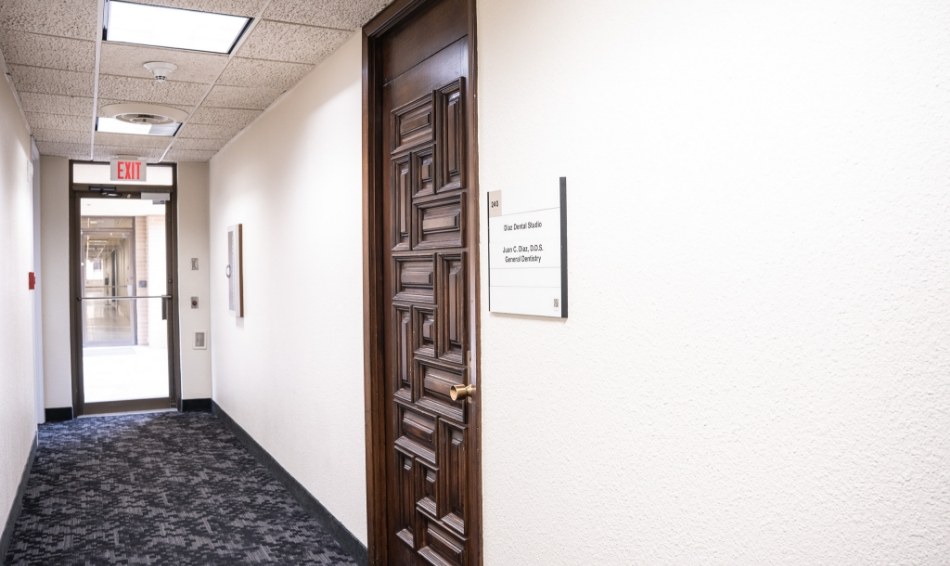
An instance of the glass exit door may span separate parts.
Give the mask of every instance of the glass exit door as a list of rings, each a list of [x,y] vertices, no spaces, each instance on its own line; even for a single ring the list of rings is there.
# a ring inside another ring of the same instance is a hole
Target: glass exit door
[[[87,185],[73,183],[73,269],[77,303],[74,313],[74,404],[77,414],[88,414],[168,408],[177,405],[175,330],[173,284],[173,188]]]
[[[136,340],[135,330],[136,306],[127,299],[134,296],[133,282],[135,278],[133,252],[133,217],[85,216],[81,218],[82,262],[81,268],[83,307],[83,347],[105,347],[134,345]],[[94,202],[84,198],[82,205],[85,212],[94,207]]]

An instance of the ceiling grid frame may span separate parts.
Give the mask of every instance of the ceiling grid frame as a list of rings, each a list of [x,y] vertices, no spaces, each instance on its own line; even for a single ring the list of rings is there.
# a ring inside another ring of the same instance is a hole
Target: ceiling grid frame
[[[0,57],[11,54],[6,63],[21,112],[42,154],[103,161],[119,156],[137,156],[147,161],[206,161],[255,120],[392,0],[325,0],[319,3],[302,0],[123,0],[146,4],[243,16],[254,18],[229,54],[213,54],[102,40],[104,6],[108,0],[0,0]],[[96,131],[96,120],[105,105],[130,102],[157,104],[182,110],[188,114],[175,137],[150,138],[125,134],[105,134]],[[153,81],[143,63],[156,60],[172,62],[179,67],[163,84]]]
[[[252,19],[247,28],[231,51],[227,56],[228,60],[212,83],[206,90],[200,101],[195,106],[196,109],[202,106],[224,73],[230,66],[237,53],[252,34],[259,23],[261,18],[269,5],[274,0],[264,0],[264,4],[260,7],[257,15]],[[177,139],[173,139],[161,156],[160,161],[165,159],[166,156],[174,146]],[[187,126],[192,114],[182,123],[179,129],[179,134]]]

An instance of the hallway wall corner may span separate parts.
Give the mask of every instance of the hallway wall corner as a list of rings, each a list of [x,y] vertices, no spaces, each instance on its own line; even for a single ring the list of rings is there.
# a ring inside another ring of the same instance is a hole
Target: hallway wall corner
[[[368,551],[366,546],[315,497],[259,444],[229,415],[215,402],[211,401],[211,411],[241,442],[250,453],[272,474],[283,484],[304,509],[314,517],[333,534],[335,538],[349,555],[353,556],[362,564],[366,564],[368,560]]]
[[[5,557],[12,539],[15,524],[21,512],[23,499],[36,455],[38,444],[38,433],[35,433],[28,458],[24,465],[23,469],[12,506],[9,511],[0,537],[0,561]]]

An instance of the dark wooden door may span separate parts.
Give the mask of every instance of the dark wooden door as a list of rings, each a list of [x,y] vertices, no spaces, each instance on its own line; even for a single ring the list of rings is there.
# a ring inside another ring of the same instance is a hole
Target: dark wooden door
[[[383,434],[378,437],[382,445],[375,447],[385,477],[384,492],[374,494],[385,508],[385,520],[378,523],[385,531],[386,556],[371,552],[380,563],[469,565],[480,563],[478,436],[478,406],[471,361],[476,303],[474,244],[477,240],[470,86],[470,3],[466,0],[439,0],[415,3],[415,9],[378,38],[375,64],[379,107],[377,117],[381,135],[376,154],[382,220],[379,289],[383,357],[376,387],[382,387]]]

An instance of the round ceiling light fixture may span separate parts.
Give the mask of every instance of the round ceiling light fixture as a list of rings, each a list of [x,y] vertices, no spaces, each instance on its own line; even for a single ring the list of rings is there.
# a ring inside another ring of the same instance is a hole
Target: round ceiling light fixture
[[[128,123],[139,124],[158,125],[182,122],[188,117],[187,113],[179,109],[145,103],[119,103],[102,107],[100,115]]]

